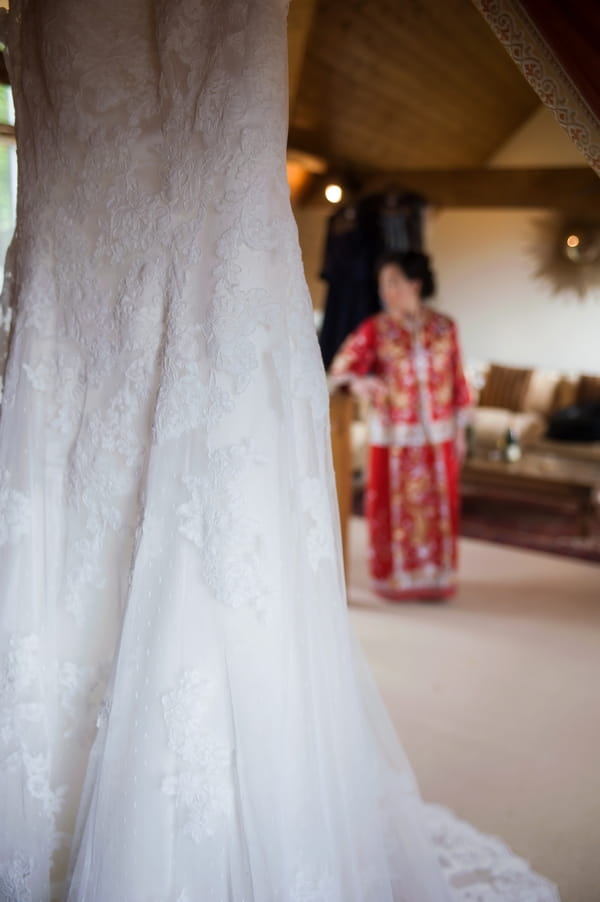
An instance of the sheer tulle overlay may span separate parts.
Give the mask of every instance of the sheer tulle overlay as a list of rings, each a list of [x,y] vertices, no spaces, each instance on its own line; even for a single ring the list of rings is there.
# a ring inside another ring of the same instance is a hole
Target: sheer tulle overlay
[[[52,0],[19,0],[4,23],[17,113],[19,160],[18,226],[3,297],[17,312],[7,368],[0,437],[0,900],[27,902],[436,902],[449,899],[555,901],[555,890],[498,842],[478,834],[441,809],[423,807],[410,770],[348,629],[328,439],[328,402],[285,179],[286,88],[285,0]]]

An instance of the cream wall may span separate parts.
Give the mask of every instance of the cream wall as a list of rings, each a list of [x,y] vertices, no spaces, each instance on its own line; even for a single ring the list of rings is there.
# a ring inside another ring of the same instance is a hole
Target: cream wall
[[[534,365],[571,372],[600,372],[600,294],[581,302],[573,295],[554,295],[544,282],[532,277],[533,263],[526,250],[532,234],[532,221],[544,213],[538,210],[498,210],[455,209],[431,214],[428,246],[434,260],[439,282],[437,305],[457,320],[462,338],[464,354],[468,360],[497,362],[519,365]]]
[[[459,322],[466,359],[548,367],[573,372],[600,373],[600,291],[581,301],[573,294],[555,294],[546,282],[534,277],[535,261],[528,248],[536,239],[534,221],[548,215],[546,211],[531,209],[470,209],[434,210],[429,217],[428,246],[435,263],[439,281],[438,304]],[[490,166],[573,166],[586,165],[581,155],[547,109],[541,106],[490,161]]]
[[[454,209],[430,211],[427,241],[438,276],[438,306],[457,319],[461,333],[465,357],[472,361],[495,361],[518,365],[535,365],[572,372],[600,373],[600,291],[582,302],[570,294],[555,295],[545,282],[533,277],[535,262],[527,251],[534,238],[534,220],[547,215],[545,211],[518,208]],[[496,155],[490,166],[570,166],[585,165],[583,158],[546,109],[541,106]],[[326,286],[318,279],[328,210],[302,210],[297,216],[307,278],[316,308],[322,305]]]
[[[530,117],[496,153],[490,162],[490,166],[529,166],[536,167],[587,166],[586,161],[576,146],[557,122],[553,114],[541,104]]]

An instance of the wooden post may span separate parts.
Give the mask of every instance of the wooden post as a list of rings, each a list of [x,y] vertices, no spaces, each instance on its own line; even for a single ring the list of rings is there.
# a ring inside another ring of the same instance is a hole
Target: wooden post
[[[340,519],[345,571],[347,579],[349,571],[349,524],[352,508],[352,468],[351,425],[353,416],[354,400],[348,391],[340,390],[333,393],[330,398],[331,441]]]

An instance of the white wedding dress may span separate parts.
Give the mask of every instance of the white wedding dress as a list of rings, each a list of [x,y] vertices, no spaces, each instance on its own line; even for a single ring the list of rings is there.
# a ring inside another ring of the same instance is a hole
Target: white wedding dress
[[[19,185],[17,231],[9,256],[4,299],[18,310],[8,360],[0,433],[0,901],[5,902],[299,902],[551,902],[557,892],[498,841],[482,836],[441,809],[422,805],[407,761],[349,635],[328,438],[328,402],[284,173],[286,126],[286,0],[18,0],[4,24],[17,114]]]

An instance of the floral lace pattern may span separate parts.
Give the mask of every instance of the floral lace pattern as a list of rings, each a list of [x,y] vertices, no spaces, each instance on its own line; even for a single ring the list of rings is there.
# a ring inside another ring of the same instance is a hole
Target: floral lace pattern
[[[174,799],[176,807],[183,815],[183,830],[195,843],[212,834],[222,819],[228,817],[232,811],[231,781],[232,752],[226,743],[214,736],[207,726],[207,708],[215,692],[214,684],[203,678],[198,670],[184,672],[176,688],[165,694],[162,699],[163,713],[168,735],[168,745],[178,761],[178,771],[164,778],[162,785],[163,792]]]
[[[324,487],[321,481],[315,477],[308,477],[303,480],[300,489],[303,510],[307,513],[310,523],[306,536],[306,544],[309,560],[312,567],[315,571],[321,560],[327,560],[332,558],[334,553],[333,536],[333,527],[328,499],[324,491]]]
[[[29,532],[31,515],[29,500],[22,492],[10,487],[10,475],[8,470],[0,471],[0,546],[15,543],[23,536]]]
[[[25,730],[27,724],[41,720],[43,713],[41,705],[36,699],[34,692],[35,685],[40,676],[40,665],[39,661],[40,637],[33,634],[24,637],[11,636],[9,640],[7,650],[0,666],[0,741],[6,745],[19,739]]]
[[[289,895],[286,894],[286,901],[293,902],[328,902],[332,897],[335,890],[334,883],[332,876],[326,872],[314,880],[307,876],[305,872],[299,872],[296,877],[291,888]]]
[[[26,777],[26,787],[32,798],[40,802],[49,824],[54,825],[57,814],[61,811],[66,793],[66,786],[52,788],[50,777],[50,763],[49,756],[44,754],[32,755],[25,751],[23,755],[23,760]],[[55,843],[59,837],[55,837]]]
[[[29,880],[32,869],[32,861],[17,854],[7,863],[0,862],[0,902],[32,902],[32,896],[29,885]]]
[[[481,834],[470,825],[457,819],[453,814],[440,806],[428,805],[425,809],[426,821],[442,867],[457,902],[505,902],[509,900],[517,902],[559,902],[558,893],[553,885],[533,872],[527,862],[519,858],[501,841],[495,837]]]
[[[65,739],[77,738],[88,746],[94,737],[100,714],[101,706],[107,680],[107,674],[103,668],[81,665],[71,661],[63,661],[59,669],[58,680],[61,704],[66,716],[66,721],[64,735]],[[86,714],[87,718],[82,718],[82,711]]]
[[[248,464],[250,452],[246,445],[236,445],[210,452],[204,476],[185,476],[184,482],[189,494],[189,500],[178,508],[180,532],[196,546],[200,554],[203,576],[219,603],[234,608],[249,606],[261,612],[264,604],[265,590],[261,576],[256,524],[243,514],[242,492],[244,469]],[[219,505],[215,507],[214,498],[219,498]]]

